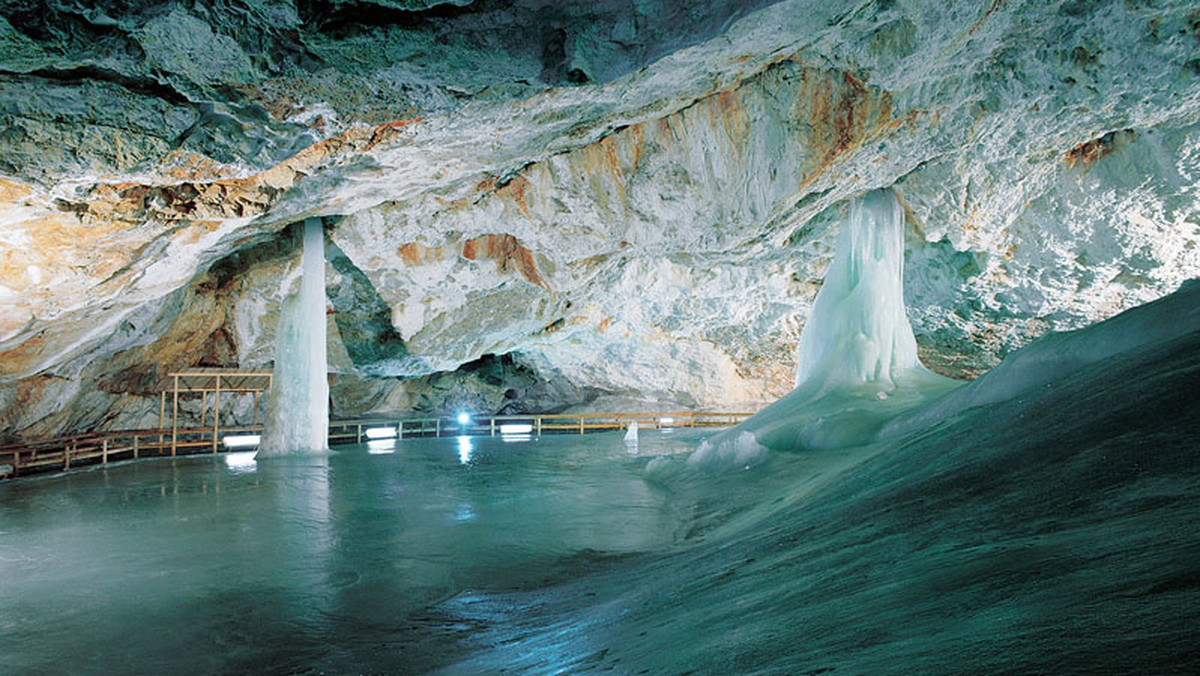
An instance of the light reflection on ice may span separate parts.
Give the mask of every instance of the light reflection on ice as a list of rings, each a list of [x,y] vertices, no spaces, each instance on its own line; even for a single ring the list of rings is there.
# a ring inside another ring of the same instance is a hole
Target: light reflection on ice
[[[375,439],[367,442],[368,454],[389,454],[395,452],[396,439]]]
[[[237,474],[253,472],[257,470],[257,463],[255,459],[256,451],[246,451],[244,452],[229,452],[224,455],[225,464],[232,473]]]

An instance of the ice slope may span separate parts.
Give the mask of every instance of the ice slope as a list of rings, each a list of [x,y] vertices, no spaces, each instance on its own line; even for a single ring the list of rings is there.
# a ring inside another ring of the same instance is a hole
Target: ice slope
[[[708,476],[681,462],[656,472],[671,489],[695,497],[696,515],[688,545],[671,556],[638,559],[562,585],[529,592],[464,594],[442,606],[487,629],[471,642],[477,654],[443,671],[452,674],[487,673],[502,667],[514,673],[962,674],[1036,673],[1179,674],[1200,671],[1200,538],[1195,534],[1200,503],[1200,333],[1193,322],[1195,283],[1169,298],[1095,327],[1047,341],[1000,372],[1005,382],[1042,383],[1015,396],[984,403],[917,432],[869,447],[818,453],[775,453],[745,472]]]

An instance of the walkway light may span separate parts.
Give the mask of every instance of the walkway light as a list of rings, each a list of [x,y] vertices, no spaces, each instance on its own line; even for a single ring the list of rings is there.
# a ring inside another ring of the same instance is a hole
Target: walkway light
[[[394,439],[397,435],[397,431],[396,427],[379,427],[369,428],[365,430],[365,436],[369,439],[373,440],[380,439]]]
[[[469,424],[471,420],[470,415],[464,411],[457,414],[457,422],[461,425],[465,425]]]
[[[222,441],[224,445],[227,449],[244,448],[252,448],[258,446],[260,442],[261,436],[256,434],[249,435],[232,435],[224,437]]]

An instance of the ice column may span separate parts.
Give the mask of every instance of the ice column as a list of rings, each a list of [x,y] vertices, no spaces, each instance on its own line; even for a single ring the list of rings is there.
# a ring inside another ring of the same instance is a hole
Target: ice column
[[[892,190],[873,190],[853,201],[849,218],[840,235],[835,257],[817,297],[799,342],[796,386],[825,388],[876,382],[882,390],[891,390],[896,376],[910,369],[923,369],[918,360],[916,342],[906,315],[903,294],[903,211]]]
[[[268,410],[258,456],[276,456],[299,452],[321,452],[328,448],[328,392],[326,342],[326,312],[324,239],[320,218],[310,218],[305,221],[302,261],[299,290],[287,297],[281,310],[276,339],[276,351],[273,382],[268,402]]]

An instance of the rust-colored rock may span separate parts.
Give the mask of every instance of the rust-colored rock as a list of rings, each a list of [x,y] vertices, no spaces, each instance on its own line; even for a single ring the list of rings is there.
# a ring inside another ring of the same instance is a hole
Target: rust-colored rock
[[[532,253],[520,243],[516,237],[508,234],[489,234],[465,241],[462,245],[461,256],[469,260],[494,260],[501,271],[517,271],[529,282],[548,290],[549,286],[541,276],[538,270]]]
[[[1136,138],[1136,133],[1131,128],[1107,133],[1100,137],[1080,144],[1072,148],[1065,153],[1063,158],[1067,165],[1072,167],[1079,166],[1086,168]]]

